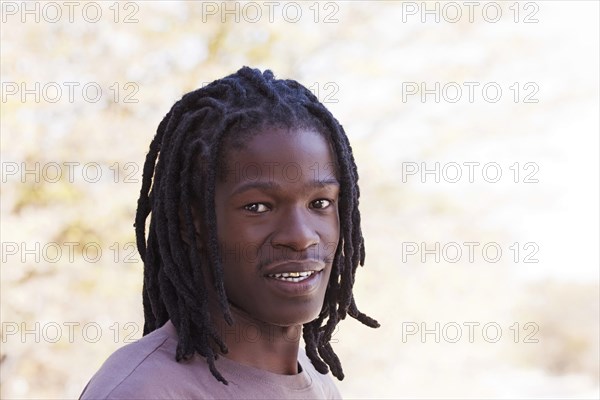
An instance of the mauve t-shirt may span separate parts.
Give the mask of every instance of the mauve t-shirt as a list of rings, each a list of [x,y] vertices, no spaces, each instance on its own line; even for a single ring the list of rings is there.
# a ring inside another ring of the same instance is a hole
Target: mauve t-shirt
[[[111,355],[92,378],[81,394],[80,399],[125,399],[129,400],[138,399],[341,399],[340,394],[330,375],[323,375],[316,371],[301,347],[298,361],[302,371],[294,375],[282,375],[240,364],[221,356],[215,362],[217,368],[230,384],[225,385],[215,379],[211,373],[204,358],[197,355],[188,362],[176,363],[175,354],[178,339],[176,329],[170,320],[165,325],[136,341],[121,348]]]

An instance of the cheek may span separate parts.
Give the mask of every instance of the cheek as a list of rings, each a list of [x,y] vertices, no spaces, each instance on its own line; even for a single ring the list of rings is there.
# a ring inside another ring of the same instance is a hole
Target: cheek
[[[332,216],[332,218],[321,221],[318,227],[317,231],[320,237],[321,244],[313,249],[319,252],[317,257],[329,263],[333,262],[337,247],[339,246],[340,236],[340,228],[337,216]]]
[[[323,236],[326,238],[326,242],[331,245],[333,243],[338,243],[340,236],[340,229],[341,231],[339,213],[336,208],[336,213],[326,220],[321,227],[321,231],[323,232]]]
[[[237,279],[243,275],[249,274],[257,269],[251,266],[253,266],[259,263],[265,238],[268,237],[268,228],[264,226],[251,225],[231,217],[225,217],[217,221],[217,235],[220,255],[225,275],[234,276],[230,279]]]

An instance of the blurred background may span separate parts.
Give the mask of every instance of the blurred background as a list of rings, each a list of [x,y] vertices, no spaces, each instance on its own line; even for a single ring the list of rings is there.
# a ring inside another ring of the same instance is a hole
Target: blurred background
[[[594,1],[442,2],[356,1],[341,2],[20,2],[2,1],[1,50],[1,180],[1,398],[74,399],[112,351],[142,336],[142,264],[135,249],[133,223],[145,155],[160,120],[183,94],[246,66],[272,69],[278,77],[296,79],[312,90],[344,126],[354,150],[360,176],[362,218],[367,252],[366,265],[357,274],[355,294],[359,308],[380,321],[381,329],[371,330],[350,319],[341,323],[333,339],[347,378],[337,384],[345,398],[599,398],[599,3]]]

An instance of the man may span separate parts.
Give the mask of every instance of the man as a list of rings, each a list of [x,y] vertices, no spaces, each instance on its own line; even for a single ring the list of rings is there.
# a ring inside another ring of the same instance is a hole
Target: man
[[[327,374],[329,370],[340,380],[344,377],[341,365],[329,342],[337,324],[348,315],[373,328],[380,324],[357,310],[352,291],[357,266],[365,263],[364,243],[360,226],[358,176],[350,145],[341,125],[310,91],[295,81],[275,79],[272,72],[246,68],[184,96],[161,121],[147,156],[135,224],[138,248],[144,263],[144,338],[113,353],[83,391],[81,399],[182,398],[340,398],[340,394]],[[152,215],[146,239],[146,218]],[[300,349],[300,336],[305,341],[305,351]]]

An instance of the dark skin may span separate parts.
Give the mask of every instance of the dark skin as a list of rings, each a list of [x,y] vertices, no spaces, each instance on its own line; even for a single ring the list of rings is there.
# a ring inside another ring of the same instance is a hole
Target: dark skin
[[[339,185],[331,147],[322,135],[311,130],[302,129],[291,131],[271,128],[254,135],[238,150],[230,150],[226,156],[227,174],[215,184],[215,201],[218,239],[223,262],[224,282],[234,322],[232,327],[225,323],[214,296],[211,300],[211,315],[229,350],[225,357],[240,363],[279,374],[295,374],[299,372],[297,358],[303,324],[315,320],[321,311],[340,232],[338,208]]]

